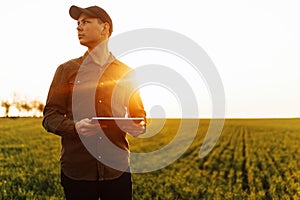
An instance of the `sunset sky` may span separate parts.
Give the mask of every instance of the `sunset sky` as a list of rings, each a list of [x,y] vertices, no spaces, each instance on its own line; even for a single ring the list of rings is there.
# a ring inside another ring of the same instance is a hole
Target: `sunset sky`
[[[44,102],[48,93],[48,89],[56,69],[59,65],[73,58],[83,55],[86,49],[79,44],[77,37],[76,22],[69,16],[68,12],[71,5],[77,5],[81,7],[96,5],[103,7],[110,15],[114,24],[114,30],[112,37],[127,31],[144,28],[157,28],[171,30],[184,35],[192,40],[204,49],[215,65],[222,80],[226,98],[226,117],[300,117],[300,2],[296,0],[231,0],[225,1],[217,0],[205,1],[193,0],[189,1],[165,0],[140,1],[136,0],[124,1],[118,0],[86,1],[62,0],[49,1],[27,0],[2,1],[0,15],[1,19],[0,48],[1,53],[0,92],[0,100],[12,100],[15,93],[17,98],[37,99]],[[141,51],[119,58],[133,68],[144,65],[151,64],[167,65],[180,73],[190,84],[199,103],[199,117],[210,117],[213,105],[210,100],[210,95],[202,78],[186,68],[190,67],[172,55],[155,51]],[[166,88],[156,86],[141,88],[142,95],[147,111],[151,113],[151,108],[164,108],[167,117],[180,117],[180,100]],[[4,112],[0,108],[0,115]],[[156,115],[153,109],[152,114]]]

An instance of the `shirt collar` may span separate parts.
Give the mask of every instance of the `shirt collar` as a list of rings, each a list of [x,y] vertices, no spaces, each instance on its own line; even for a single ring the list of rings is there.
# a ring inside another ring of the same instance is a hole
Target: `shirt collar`
[[[91,52],[86,51],[83,57],[84,57],[84,63],[87,64],[91,62],[93,62],[100,66],[100,67],[104,67],[108,64],[114,61],[115,59],[111,52],[108,51],[108,45],[107,47],[108,40],[105,40],[91,51]]]

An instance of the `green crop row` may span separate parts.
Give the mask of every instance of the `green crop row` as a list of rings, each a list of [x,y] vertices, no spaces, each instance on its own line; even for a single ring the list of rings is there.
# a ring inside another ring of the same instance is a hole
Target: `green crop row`
[[[167,166],[152,172],[133,174],[134,199],[145,200],[185,199],[189,200],[208,199],[247,199],[251,200],[276,199],[300,199],[300,149],[300,119],[226,119],[223,131],[218,141],[211,152],[205,158],[199,158],[198,154],[210,122],[208,119],[201,119],[195,138],[182,156]],[[63,192],[60,184],[59,175],[60,137],[46,132],[41,126],[41,118],[28,118],[10,119],[0,118],[0,199],[63,199]],[[131,151],[144,153],[156,151],[171,143],[176,137],[178,140],[169,155],[183,148],[186,141],[193,137],[192,129],[186,128],[178,135],[181,119],[169,119],[160,121],[152,120],[149,124],[149,129],[145,138],[135,138],[129,137]],[[168,160],[168,155],[162,155],[146,161],[151,165]]]

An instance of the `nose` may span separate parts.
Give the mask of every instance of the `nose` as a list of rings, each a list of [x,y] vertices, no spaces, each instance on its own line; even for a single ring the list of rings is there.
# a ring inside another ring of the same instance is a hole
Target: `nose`
[[[77,26],[77,31],[82,31],[82,27],[79,23]]]

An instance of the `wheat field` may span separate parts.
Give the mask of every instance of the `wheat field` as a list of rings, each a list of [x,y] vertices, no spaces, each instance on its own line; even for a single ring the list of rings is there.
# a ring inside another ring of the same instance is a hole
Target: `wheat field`
[[[133,174],[133,199],[140,200],[165,200],[182,199],[187,200],[210,199],[251,199],[255,200],[264,199],[300,199],[300,119],[226,119],[222,134],[211,152],[205,158],[199,158],[198,154],[209,124],[210,119],[200,119],[198,130],[197,134],[192,143],[180,158],[166,167],[152,172]],[[18,118],[14,119],[0,118],[0,199],[64,199],[63,192],[60,184],[59,175],[60,137],[44,131],[41,125],[41,118]],[[168,119],[161,130],[151,137],[141,139],[129,137],[131,150],[135,152],[150,152],[164,147],[175,137],[181,119]]]

